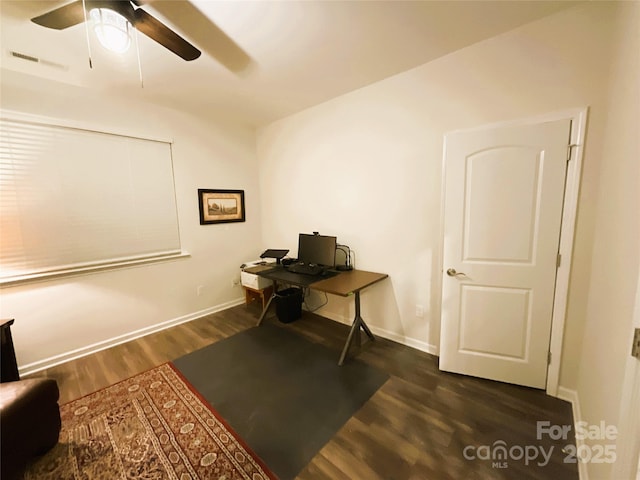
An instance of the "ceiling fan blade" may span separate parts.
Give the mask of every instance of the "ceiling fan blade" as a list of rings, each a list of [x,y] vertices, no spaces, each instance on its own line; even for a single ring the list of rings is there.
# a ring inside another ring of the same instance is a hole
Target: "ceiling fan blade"
[[[77,1],[53,10],[37,17],[32,18],[31,21],[39,25],[50,28],[61,30],[83,22],[85,18],[82,0],[77,0]]]
[[[151,6],[174,26],[181,30],[200,48],[229,70],[235,73],[239,73],[245,70],[253,61],[248,54],[211,20],[188,1],[152,0],[142,2]]]
[[[202,54],[199,50],[158,20],[140,8],[134,11],[134,25],[136,29],[182,58],[187,61],[194,60]]]

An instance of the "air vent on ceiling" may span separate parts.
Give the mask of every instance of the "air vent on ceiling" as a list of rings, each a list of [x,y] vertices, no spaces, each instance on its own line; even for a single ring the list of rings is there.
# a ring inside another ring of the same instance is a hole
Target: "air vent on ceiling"
[[[15,58],[31,62],[36,63],[66,71],[69,67],[61,64],[33,56],[15,51],[9,51],[9,55]]]

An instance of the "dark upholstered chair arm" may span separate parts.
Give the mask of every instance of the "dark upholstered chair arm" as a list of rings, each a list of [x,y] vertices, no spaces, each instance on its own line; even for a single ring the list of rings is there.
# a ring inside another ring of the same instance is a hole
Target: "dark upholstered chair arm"
[[[1,479],[6,480],[11,480],[20,478],[27,463],[36,456],[43,454],[57,443],[61,425],[61,421],[58,402],[59,396],[59,390],[55,379],[35,378],[11,382],[0,383],[0,457]]]

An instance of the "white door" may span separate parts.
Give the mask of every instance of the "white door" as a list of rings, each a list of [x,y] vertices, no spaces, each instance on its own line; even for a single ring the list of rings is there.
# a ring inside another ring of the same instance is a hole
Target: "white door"
[[[545,388],[567,158],[571,121],[567,119],[530,125],[451,133],[445,138],[445,192],[442,321],[440,369],[480,377],[539,388]]]

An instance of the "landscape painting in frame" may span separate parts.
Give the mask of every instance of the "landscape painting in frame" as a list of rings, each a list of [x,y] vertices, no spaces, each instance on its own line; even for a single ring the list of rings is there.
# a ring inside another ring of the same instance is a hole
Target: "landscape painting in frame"
[[[198,189],[200,220],[201,225],[208,224],[237,222],[245,222],[244,190],[206,189]]]

